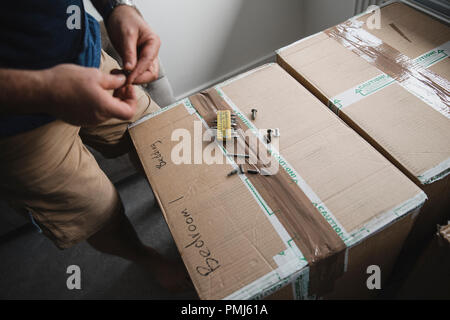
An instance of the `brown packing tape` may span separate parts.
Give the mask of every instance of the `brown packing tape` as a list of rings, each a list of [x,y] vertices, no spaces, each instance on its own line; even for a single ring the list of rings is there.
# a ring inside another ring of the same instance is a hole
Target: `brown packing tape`
[[[421,66],[416,62],[389,45],[383,42],[362,28],[362,23],[354,20],[350,20],[324,31],[327,35],[347,48],[402,84],[408,83],[408,87],[429,101],[434,105],[443,105],[442,113],[447,114],[450,109],[450,82],[446,79]]]
[[[307,260],[310,266],[310,293],[320,296],[331,291],[335,280],[343,274],[346,246],[340,238],[297,185],[293,183],[289,175],[284,170],[280,170],[273,176],[248,175],[248,178],[269,206],[273,210],[284,227],[291,236],[298,247]],[[190,97],[190,100],[194,107],[207,123],[211,123],[216,117],[217,110],[233,110],[222,98],[215,89],[210,89]],[[257,155],[256,150],[249,150],[250,146],[243,136],[240,140],[245,141],[246,152]],[[239,118],[237,119],[238,131],[247,129],[245,125]],[[262,166],[258,161],[259,170]]]

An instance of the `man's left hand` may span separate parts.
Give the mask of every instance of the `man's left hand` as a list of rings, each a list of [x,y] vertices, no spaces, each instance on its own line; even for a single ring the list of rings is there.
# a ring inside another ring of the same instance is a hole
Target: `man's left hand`
[[[153,32],[136,9],[128,6],[119,6],[111,13],[106,26],[112,43],[122,58],[124,70],[131,72],[127,79],[127,84],[144,84],[158,79],[159,69],[158,55],[161,44],[159,36]]]

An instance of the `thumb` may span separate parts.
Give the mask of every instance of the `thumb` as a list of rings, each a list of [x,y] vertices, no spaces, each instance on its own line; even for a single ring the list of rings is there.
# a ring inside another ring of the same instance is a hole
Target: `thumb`
[[[123,74],[102,74],[101,85],[104,89],[109,90],[117,89],[121,87],[125,84],[126,80],[126,76]]]
[[[105,105],[107,105],[107,109],[110,117],[119,119],[124,120],[131,120],[134,115],[136,111],[136,101],[130,100],[126,101],[122,101],[121,99],[114,97],[108,94],[105,98]]]

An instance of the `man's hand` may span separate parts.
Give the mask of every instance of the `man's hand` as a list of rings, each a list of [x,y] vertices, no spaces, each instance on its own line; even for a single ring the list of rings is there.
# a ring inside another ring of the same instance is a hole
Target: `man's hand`
[[[137,98],[133,86],[126,84],[126,78],[123,74],[104,74],[99,69],[82,67],[70,64],[62,64],[52,68],[38,71],[5,69],[0,69],[0,115],[11,114],[30,114],[45,113],[74,125],[87,126],[99,124],[109,119],[114,118],[129,120],[134,116],[137,104]]]
[[[131,85],[125,85],[126,81],[125,75],[121,74],[106,74],[95,68],[88,68],[67,64],[63,64],[43,71],[44,93],[45,98],[43,111],[67,122],[74,125],[85,126],[95,125],[112,118],[116,118],[124,120],[129,120],[134,116],[137,104],[137,100],[134,89]],[[114,96],[111,94],[114,89]]]
[[[131,72],[127,79],[127,84],[142,84],[150,82],[157,79],[159,72],[158,54],[161,43],[159,37],[150,28],[136,9],[128,6],[118,6],[112,13],[109,18],[106,26],[112,43],[123,59],[124,70]]]

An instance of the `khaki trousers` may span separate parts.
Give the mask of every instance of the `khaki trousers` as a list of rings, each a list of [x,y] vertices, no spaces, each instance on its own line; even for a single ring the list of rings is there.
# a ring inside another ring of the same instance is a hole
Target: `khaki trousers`
[[[131,141],[127,133],[127,125],[147,114],[158,110],[159,106],[151,100],[150,96],[137,86],[138,106],[135,117],[129,121],[110,120],[96,127],[82,128],[57,120],[31,131],[11,137],[0,139],[0,196],[17,208],[30,213],[46,235],[61,249],[68,248],[81,241],[85,240],[100,230],[109,219],[123,209],[119,196],[115,188],[84,144],[90,145],[107,157],[115,157],[133,150]],[[103,51],[100,70],[108,74],[113,69],[119,69],[118,63]]]

